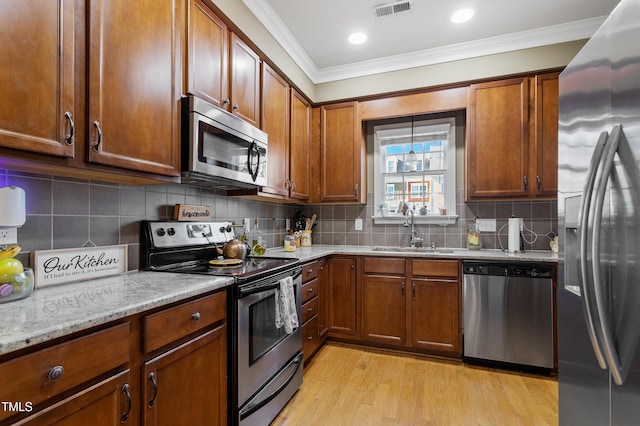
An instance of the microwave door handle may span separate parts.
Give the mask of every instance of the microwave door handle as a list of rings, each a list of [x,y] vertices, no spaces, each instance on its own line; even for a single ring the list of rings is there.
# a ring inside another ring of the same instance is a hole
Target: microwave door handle
[[[592,290],[590,285],[591,279],[588,264],[588,238],[589,218],[592,206],[591,203],[597,172],[599,168],[608,138],[608,132],[602,132],[599,137],[587,173],[587,177],[579,209],[579,218],[578,223],[580,239],[579,238],[580,260],[580,272],[579,283],[582,297],[581,298],[588,333],[593,350],[600,368],[605,369],[607,368],[605,357],[597,334],[594,313],[594,306],[592,306]]]
[[[248,152],[248,169],[253,181],[255,181],[257,177],[259,168],[260,160],[260,152],[254,140],[249,147]],[[256,160],[255,171],[252,166],[253,162],[252,162],[255,153]]]

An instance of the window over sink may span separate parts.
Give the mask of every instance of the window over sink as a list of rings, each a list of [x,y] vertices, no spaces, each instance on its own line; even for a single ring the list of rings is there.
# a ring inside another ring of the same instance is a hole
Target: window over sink
[[[413,210],[416,223],[428,223],[445,225],[455,223],[456,218],[455,185],[455,118],[424,119],[424,116],[419,118],[409,117],[405,120],[388,124],[379,124],[374,127],[374,194],[375,212],[373,217],[375,222],[385,224],[404,223],[406,208]]]

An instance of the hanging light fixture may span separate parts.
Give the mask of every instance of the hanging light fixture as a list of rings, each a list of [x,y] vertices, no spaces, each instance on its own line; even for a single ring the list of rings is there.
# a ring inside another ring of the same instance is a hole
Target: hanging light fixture
[[[411,126],[411,147],[409,152],[405,160],[405,165],[406,163],[410,170],[415,170],[418,162],[418,159],[416,154],[413,148],[414,134],[414,118],[412,115]]]

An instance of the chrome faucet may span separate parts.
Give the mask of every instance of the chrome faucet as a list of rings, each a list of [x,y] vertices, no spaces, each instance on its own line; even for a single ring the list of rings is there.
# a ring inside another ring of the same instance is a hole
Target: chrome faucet
[[[423,239],[420,235],[415,228],[414,213],[413,209],[408,208],[407,213],[407,218],[410,215],[411,232],[410,237],[410,247],[423,247]],[[405,218],[404,226],[407,227],[409,226],[408,220],[409,219]]]

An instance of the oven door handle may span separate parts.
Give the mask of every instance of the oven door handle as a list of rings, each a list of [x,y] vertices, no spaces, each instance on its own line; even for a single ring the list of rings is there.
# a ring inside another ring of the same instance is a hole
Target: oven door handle
[[[303,353],[299,353],[291,362],[289,365],[295,364],[295,367],[287,379],[279,386],[265,398],[260,401],[255,403],[250,402],[239,412],[241,421],[260,409],[267,404],[282,392],[291,382],[302,365]]]
[[[278,288],[280,285],[279,281],[274,281],[276,282],[271,282],[267,284],[255,286],[250,285],[239,289],[239,297],[242,298],[254,294],[259,293]],[[292,275],[292,279],[295,281],[302,273],[302,268],[296,268]]]

